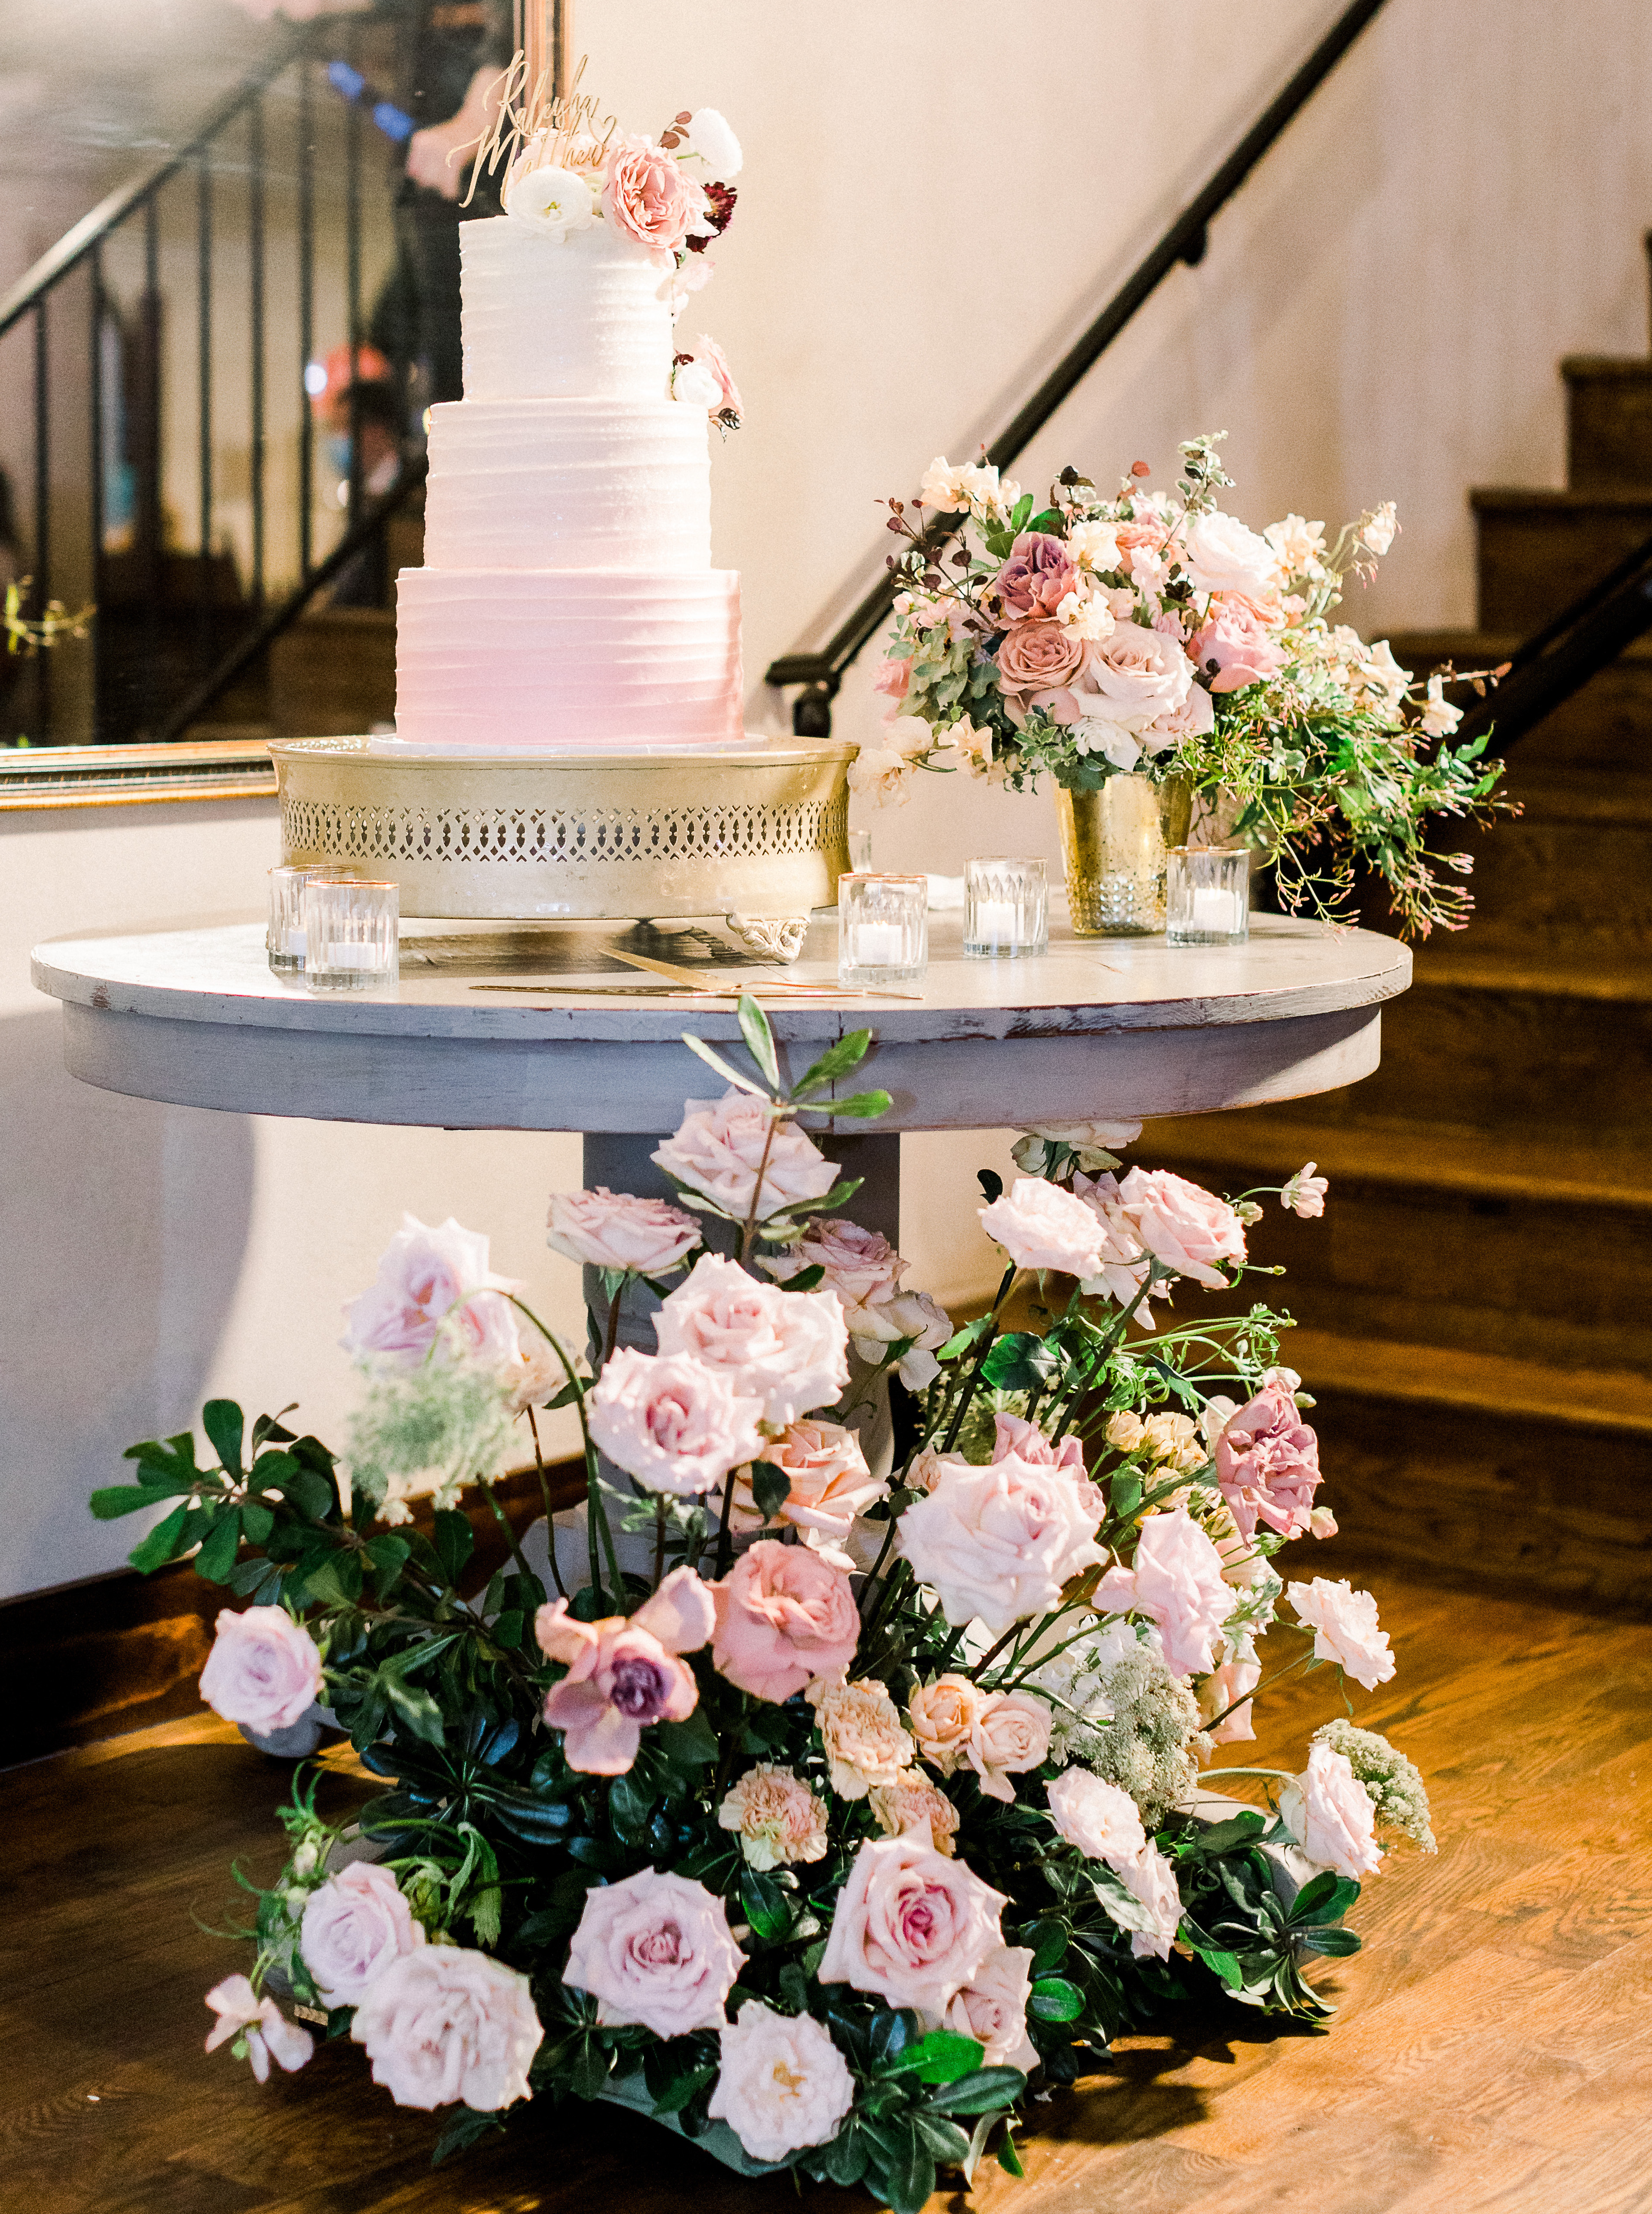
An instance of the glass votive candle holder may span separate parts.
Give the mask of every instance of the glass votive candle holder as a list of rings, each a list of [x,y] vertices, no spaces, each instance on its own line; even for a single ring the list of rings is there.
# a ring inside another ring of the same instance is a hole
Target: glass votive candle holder
[[[302,975],[305,966],[305,937],[303,918],[303,892],[312,872],[303,865],[281,865],[268,871],[269,894],[266,954],[270,969],[278,976]]]
[[[305,982],[311,989],[321,991],[367,990],[395,983],[398,977],[399,890],[395,883],[363,878],[319,874],[311,876],[304,889]]]
[[[872,870],[872,834],[867,830],[850,829],[846,834],[851,871],[860,874]]]
[[[1043,953],[1048,949],[1048,884],[1044,859],[996,857],[970,859],[966,863],[964,953],[972,957],[1021,957]]]
[[[1245,944],[1248,938],[1249,870],[1251,855],[1248,848],[1173,847],[1167,855],[1166,937],[1169,945],[1223,945]]]
[[[847,987],[862,989],[921,980],[927,965],[927,881],[926,876],[851,872],[839,877],[839,982]]]

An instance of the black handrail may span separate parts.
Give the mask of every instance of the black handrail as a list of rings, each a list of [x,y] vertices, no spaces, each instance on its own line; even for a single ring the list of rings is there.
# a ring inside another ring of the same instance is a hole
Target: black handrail
[[[1196,266],[1206,252],[1209,224],[1242,185],[1382,6],[1385,0],[1353,0],[1255,124],[987,450],[988,463],[1002,468],[1018,457],[1167,275],[1179,262]],[[794,706],[794,724],[800,735],[823,736],[829,730],[829,700],[838,688],[844,671],[884,625],[897,587],[887,574],[866,595],[822,649],[786,654],[769,664],[765,681],[775,687],[799,684],[811,688]],[[957,527],[943,517],[934,542],[943,544]]]
[[[1523,644],[1511,657],[1506,676],[1465,714],[1453,743],[1494,733],[1499,754],[1523,737],[1652,627],[1652,537],[1649,539]]]

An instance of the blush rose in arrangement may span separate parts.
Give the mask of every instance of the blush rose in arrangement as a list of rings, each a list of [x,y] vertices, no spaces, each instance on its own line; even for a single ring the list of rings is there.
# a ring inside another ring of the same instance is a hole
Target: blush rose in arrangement
[[[404,1223],[365,1306],[367,1404],[343,1465],[316,1440],[214,1400],[204,1417],[215,1463],[183,1437],[136,1446],[136,1479],[94,1495],[100,1515],[150,1511],[139,1567],[184,1557],[229,1593],[201,1691],[222,1716],[266,1734],[325,1704],[383,1787],[348,1843],[333,1772],[301,1770],[286,1810],[287,1863],[258,1899],[252,1972],[215,1986],[211,2040],[266,2075],[310,2054],[278,1993],[347,2027],[393,2101],[439,2113],[437,2150],[459,2151],[531,2094],[649,2114],[748,2173],[780,2167],[918,2214],[947,2166],[996,2148],[1121,2034],[1159,2034],[1201,2009],[1228,2035],[1227,1994],[1267,2012],[1321,2021],[1313,1960],[1356,1947],[1345,1919],[1387,1829],[1432,1846],[1425,1789],[1404,1752],[1335,1714],[1294,1773],[1214,1767],[1215,1747],[1248,1736],[1278,1664],[1336,1663],[1308,1682],[1379,1687],[1395,1665],[1370,1595],[1325,1578],[1283,1586],[1274,1557],[1329,1525],[1319,1448],[1280,1351],[1287,1321],[1247,1294],[1243,1205],[1118,1156],[1138,1133],[1117,1116],[1043,1124],[1019,1150],[1025,1174],[981,1210],[1009,1262],[993,1306],[906,1367],[926,1301],[888,1240],[836,1214],[854,1192],[796,1125],[803,1111],[876,1116],[885,1097],[847,1089],[871,1034],[837,1042],[789,1088],[767,1018],[750,999],[737,1011],[752,1075],[695,1039],[729,1085],[663,1146],[683,1205],[598,1189],[552,1202],[551,1239],[635,1302],[658,1297],[656,1355],[616,1345],[599,1309],[583,1353],[488,1275],[485,1240]],[[1168,575],[1166,551],[1145,517],[1006,554],[1001,620],[1057,625],[1080,640],[1092,700],[1162,680],[1151,653],[1100,622],[1070,619],[1096,578]],[[524,1426],[519,1466],[537,1460],[499,1319],[537,1383],[579,1423],[584,1499],[525,1532],[486,1484]],[[419,1525],[373,1469],[416,1469],[437,1435],[450,1477]],[[1197,541],[1205,574],[1264,561],[1246,538],[1212,529]],[[1220,1310],[1182,1323],[1165,1294],[1185,1276]],[[1216,1795],[1230,1773],[1273,1789],[1278,1812]],[[1333,1878],[1281,1914],[1279,1868]],[[472,1404],[505,1423],[505,1450],[483,1457]],[[472,1568],[482,1517],[502,1543],[491,1570]],[[1274,1195],[1314,1235],[1298,1206],[1311,1166]]]

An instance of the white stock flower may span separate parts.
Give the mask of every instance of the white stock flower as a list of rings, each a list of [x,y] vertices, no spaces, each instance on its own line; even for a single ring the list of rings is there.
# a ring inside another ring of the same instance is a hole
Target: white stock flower
[[[899,752],[887,746],[860,747],[847,774],[850,791],[869,794],[877,804],[903,803],[908,795],[905,787],[908,779],[916,772],[914,764]]]
[[[1329,1180],[1316,1174],[1317,1163],[1310,1160],[1287,1182],[1280,1195],[1282,1207],[1304,1219],[1315,1219],[1323,1215]]]
[[[1310,1582],[1291,1582],[1285,1593],[1300,1624],[1315,1630],[1314,1658],[1333,1661],[1368,1691],[1396,1674],[1396,1664],[1387,1634],[1380,1629],[1376,1602],[1370,1593],[1355,1590],[1348,1581],[1316,1578]]]

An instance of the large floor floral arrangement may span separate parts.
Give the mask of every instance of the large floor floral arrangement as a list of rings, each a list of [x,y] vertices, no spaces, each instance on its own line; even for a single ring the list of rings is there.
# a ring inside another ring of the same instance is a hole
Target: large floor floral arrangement
[[[1447,681],[1484,691],[1501,670],[1434,675],[1420,688],[1383,640],[1370,644],[1337,615],[1349,578],[1368,583],[1399,528],[1392,501],[1365,511],[1327,543],[1324,524],[1292,513],[1258,533],[1217,505],[1230,480],[1208,436],[1184,442],[1174,492],[1150,490],[1148,465],[1138,462],[1111,495],[1068,466],[1040,503],[991,466],[933,462],[916,502],[891,500],[889,527],[903,543],[890,562],[901,587],[878,688],[892,703],[879,743],[862,748],[850,782],[885,799],[900,796],[915,772],[968,770],[1020,791],[1043,777],[1079,793],[1124,773],[1184,779],[1233,835],[1272,862],[1284,906],[1332,915],[1349,907],[1360,868],[1375,872],[1404,928],[1460,927],[1469,914],[1469,856],[1431,849],[1438,823],[1493,811],[1502,764],[1484,758],[1485,737],[1449,744],[1463,712],[1444,696]]]
[[[1279,1190],[1227,1201],[1164,1171],[1120,1165],[1135,1125],[1043,1128],[1023,1135],[1010,1189],[983,1171],[981,1220],[1006,1263],[992,1308],[955,1330],[884,1239],[838,1214],[854,1196],[798,1122],[865,1056],[867,1033],[845,1040],[788,1089],[763,1015],[742,1003],[750,1073],[688,1040],[727,1081],[658,1152],[683,1203],[591,1190],[553,1201],[551,1243],[603,1273],[594,1373],[490,1272],[484,1238],[408,1221],[349,1320],[368,1385],[346,1462],[275,1419],[209,1404],[204,1462],[188,1434],[133,1447],[137,1479],[95,1495],[99,1515],[167,1508],[132,1557],[146,1570],[182,1556],[246,1604],[223,1611],[200,1691],[217,1713],[257,1734],[290,1728],[321,1702],[386,1786],[348,1837],[323,1820],[299,1770],[282,1874],[256,1897],[250,1968],[212,1990],[213,2034],[264,2076],[307,2062],[316,2034],[354,2040],[397,2103],[452,2109],[438,2154],[493,2131],[521,2101],[618,2101],[736,2166],[851,2183],[912,2214],[945,2169],[994,2156],[1013,2173],[1029,2095],[1098,2070],[1111,2040],[1192,2004],[1323,2016],[1303,1964],[1358,1948],[1344,1918],[1385,1856],[1380,1827],[1433,1847],[1417,1771],[1385,1740],[1337,1715],[1315,1733],[1299,1774],[1264,1774],[1270,1812],[1212,1799],[1202,1766],[1218,1746],[1250,1738],[1262,1631],[1297,1642],[1288,1664],[1373,1688],[1394,1671],[1371,1597],[1280,1560],[1334,1530],[1298,1378],[1278,1361],[1283,1317],[1264,1305],[1182,1324],[1167,1310],[1174,1283],[1242,1292],[1248,1226],[1269,1197],[1312,1218],[1325,1193],[1311,1165]],[[588,1479],[578,1575],[564,1545],[465,1591],[474,1533],[457,1494],[500,1465],[519,1418],[548,1402],[578,1408]],[[869,1466],[854,1423],[893,1380],[905,1440],[886,1472]],[[615,1344],[621,1300],[639,1284],[658,1294],[656,1353]],[[409,1495],[436,1490],[432,1535],[412,1525]],[[830,1110],[876,1115],[888,1102],[870,1092]]]

